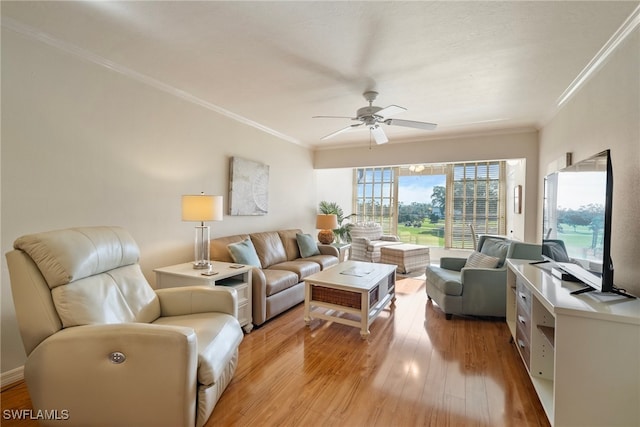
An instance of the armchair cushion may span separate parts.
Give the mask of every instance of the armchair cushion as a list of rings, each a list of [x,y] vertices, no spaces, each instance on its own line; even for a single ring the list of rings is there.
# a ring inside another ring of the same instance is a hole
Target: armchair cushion
[[[237,293],[235,289],[229,287],[221,286],[210,287],[206,286],[186,286],[172,288],[160,289],[154,290],[157,296],[160,304],[161,316],[165,317],[170,316],[177,316],[200,313],[215,312],[225,313],[237,317]]]
[[[14,241],[14,247],[28,254],[38,267],[51,289],[90,276],[112,270],[118,267],[137,263],[139,258],[139,250],[136,243],[125,230],[115,227],[79,227],[74,229],[52,231],[22,236]]]
[[[211,385],[215,383],[216,379],[221,378],[223,372],[243,338],[242,331],[239,327],[237,319],[230,315],[222,315],[215,313],[199,313],[181,316],[162,317],[153,322],[154,325],[160,325],[186,327],[194,329],[197,339],[198,367],[197,373],[198,383],[205,385]]]
[[[241,264],[249,265],[257,267],[261,267],[261,263],[251,239],[247,238],[241,242],[229,244],[228,247],[229,251],[234,262]]]
[[[465,264],[465,268],[496,268],[501,259],[478,252],[474,251],[467,259]]]
[[[312,236],[309,234],[296,233],[296,238],[300,253],[303,258],[307,258],[316,255],[320,255],[320,251],[317,244]]]
[[[63,327],[68,327],[98,323],[151,322],[160,316],[160,308],[155,294],[144,277],[137,262],[139,257],[139,250],[133,238],[123,229],[116,227],[83,227],[71,229],[51,231],[23,236],[14,241],[14,247],[24,252],[32,258],[51,290],[51,297]]]
[[[134,264],[116,269],[110,272],[88,277],[55,288],[50,292],[64,328],[81,325],[131,322],[138,322],[149,323],[160,316],[160,308],[156,295],[152,288],[148,286],[138,264]]]
[[[461,296],[463,291],[463,286],[461,282],[461,272],[459,271],[449,270],[441,267],[433,266],[429,266],[426,270],[426,280],[441,292],[446,295]]]
[[[479,241],[480,253],[494,257],[499,259],[497,267],[499,268],[504,265],[511,241],[499,238],[487,237]]]

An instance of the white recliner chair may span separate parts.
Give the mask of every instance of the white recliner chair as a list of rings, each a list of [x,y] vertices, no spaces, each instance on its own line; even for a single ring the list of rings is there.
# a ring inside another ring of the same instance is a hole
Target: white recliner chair
[[[139,249],[129,233],[118,227],[86,227],[32,234],[16,239],[13,250],[6,254],[16,314],[25,349],[28,357],[24,366],[24,375],[34,410],[64,410],[65,419],[40,421],[42,425],[87,426],[201,426],[208,420],[218,399],[231,380],[237,366],[238,350],[243,334],[237,319],[236,290],[220,287],[187,287],[153,290],[144,277],[138,263]]]

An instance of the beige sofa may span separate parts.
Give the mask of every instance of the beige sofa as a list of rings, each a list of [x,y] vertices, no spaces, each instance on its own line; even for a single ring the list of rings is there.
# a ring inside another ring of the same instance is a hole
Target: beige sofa
[[[230,244],[240,243],[249,239],[252,243],[259,260],[259,266],[253,269],[252,278],[252,302],[253,324],[259,325],[292,307],[304,301],[304,279],[310,275],[338,264],[339,260],[339,252],[335,247],[328,245],[318,245],[319,254],[302,258],[296,235],[303,232],[298,229],[284,230],[236,235],[213,239],[210,246],[211,250],[211,259],[215,261],[236,262],[228,248]]]

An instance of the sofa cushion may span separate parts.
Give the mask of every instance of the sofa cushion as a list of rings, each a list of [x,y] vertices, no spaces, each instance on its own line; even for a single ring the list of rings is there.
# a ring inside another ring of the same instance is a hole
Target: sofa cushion
[[[224,262],[233,263],[234,261],[228,248],[228,244],[241,242],[249,238],[249,234],[241,234],[225,237],[217,238],[210,241],[210,252],[211,260]]]
[[[298,284],[299,282],[297,274],[291,271],[274,269],[265,269],[261,271],[264,273],[266,284],[266,296],[268,297]]]
[[[300,254],[302,258],[307,258],[315,255],[319,255],[320,253],[318,246],[315,240],[310,234],[306,234],[298,233],[296,237],[297,244],[299,248]]]
[[[287,230],[280,230],[277,232],[280,237],[282,243],[284,247],[286,255],[286,260],[294,260],[300,258],[301,256],[296,236],[302,233],[302,230],[298,229],[289,229]]]
[[[270,266],[287,260],[286,251],[279,234],[276,231],[272,232],[252,233],[250,237],[254,245],[262,266],[265,269],[270,267]]]
[[[505,261],[508,250],[509,249],[510,241],[501,239],[490,238],[486,238],[483,243],[479,251],[483,254],[498,258],[499,260],[497,267],[502,267]]]
[[[461,272],[450,270],[435,266],[428,266],[426,269],[426,280],[443,293],[447,295],[458,296],[462,295],[463,287],[461,281]]]
[[[233,243],[228,245],[228,249],[234,262],[242,264],[249,265],[257,267],[261,267],[261,263],[251,239],[247,239],[241,242]]]
[[[303,281],[307,277],[312,274],[317,273],[321,271],[320,265],[318,263],[304,259],[297,259],[299,260],[287,261],[273,265],[269,269],[285,270],[293,272],[297,275],[299,281]]]
[[[331,255],[315,255],[304,259],[307,261],[312,261],[320,265],[321,270],[326,270],[325,269],[338,264],[340,260],[336,257]]]
[[[478,252],[474,251],[467,259],[465,264],[465,268],[496,268],[501,259]]]
[[[195,332],[197,339],[198,365],[197,376],[199,384],[212,385],[220,378],[243,338],[242,330],[238,326],[238,321],[231,315],[220,313],[199,313],[187,315],[168,317],[162,317],[156,320],[154,324],[179,326],[192,328]]]

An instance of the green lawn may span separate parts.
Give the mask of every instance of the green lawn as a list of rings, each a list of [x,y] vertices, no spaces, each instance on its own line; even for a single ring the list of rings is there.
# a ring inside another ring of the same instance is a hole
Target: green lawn
[[[424,221],[421,228],[406,226],[403,224],[398,224],[398,236],[402,242],[439,247],[444,247],[444,220],[442,220],[437,223],[433,224],[428,221]]]
[[[593,231],[586,226],[580,226],[574,227],[563,224],[562,231],[558,233],[557,238],[564,241],[570,256],[581,258],[588,258],[593,255],[593,249],[591,248]]]

